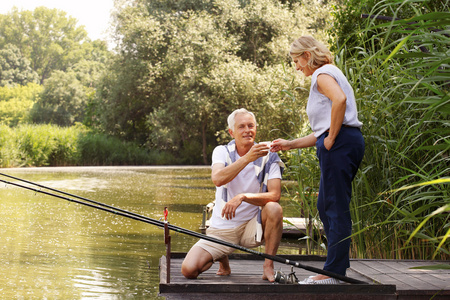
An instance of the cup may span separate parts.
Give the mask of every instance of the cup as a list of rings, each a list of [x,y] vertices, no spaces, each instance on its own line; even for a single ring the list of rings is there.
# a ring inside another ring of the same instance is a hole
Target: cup
[[[259,144],[263,144],[267,145],[267,147],[271,148],[271,146],[272,142],[270,141],[266,141],[262,142],[259,142]]]

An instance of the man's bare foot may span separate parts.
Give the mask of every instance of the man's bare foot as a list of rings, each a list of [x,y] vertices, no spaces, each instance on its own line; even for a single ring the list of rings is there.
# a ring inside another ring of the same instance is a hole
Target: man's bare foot
[[[231,269],[229,263],[228,256],[225,257],[219,260],[219,269],[216,274],[220,276],[227,276],[231,274]]]
[[[220,276],[227,276],[231,274],[231,270],[230,268],[226,269],[223,269],[221,265],[219,268],[219,269],[216,274]]]
[[[275,281],[274,274],[274,270],[273,265],[268,265],[264,264],[263,267],[263,272],[262,279],[264,280],[268,280],[269,282],[273,282]]]

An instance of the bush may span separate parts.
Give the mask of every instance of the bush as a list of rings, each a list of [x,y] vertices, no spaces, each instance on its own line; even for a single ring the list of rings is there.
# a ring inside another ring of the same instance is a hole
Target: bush
[[[0,167],[7,167],[73,166],[80,165],[108,166],[119,165],[164,165],[175,161],[174,156],[161,152],[150,152],[146,149],[132,142],[124,142],[117,138],[98,133],[95,133],[80,125],[65,128],[54,125],[19,125],[13,129],[5,125],[0,125]]]
[[[13,87],[0,87],[0,123],[2,123],[11,126],[16,126],[22,123],[27,123],[30,119],[30,111],[33,105],[38,101],[40,92],[42,91],[42,86],[34,83],[29,83],[28,85],[24,86],[17,85]]]
[[[78,146],[80,150],[80,160],[86,165],[144,165],[150,163],[149,156],[147,151],[130,142],[125,142],[115,137],[110,137],[102,134],[92,133],[90,132],[81,136],[78,142]]]

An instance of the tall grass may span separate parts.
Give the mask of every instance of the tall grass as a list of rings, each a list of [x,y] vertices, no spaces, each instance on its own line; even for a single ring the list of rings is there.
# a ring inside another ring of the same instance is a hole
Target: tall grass
[[[84,165],[102,166],[113,165],[160,165],[165,164],[173,158],[163,153],[153,152],[129,142],[124,142],[116,138],[93,132],[82,126],[64,127],[53,125],[34,125],[26,124],[17,126],[13,128],[0,124],[0,167],[6,167],[73,166]]]
[[[447,7],[440,12],[421,13],[417,5],[427,1],[413,0],[399,1],[392,0],[378,2],[369,14],[373,16],[388,14],[393,17],[393,21],[382,21],[369,17],[364,30],[354,33],[362,37],[363,43],[355,50],[342,47],[336,56],[336,63],[344,72],[354,88],[358,103],[360,120],[364,123],[363,132],[366,142],[366,152],[360,171],[353,184],[353,195],[351,209],[354,226],[352,241],[352,256],[361,258],[420,259],[449,259],[450,213],[449,177],[450,173],[449,153],[450,149],[450,99],[449,88],[450,38],[449,34],[450,18]],[[308,174],[317,167],[313,163],[302,164],[310,160],[308,155],[297,162],[300,191],[310,183],[317,190],[318,182],[315,174],[312,180]],[[401,10],[414,12],[407,20],[395,20]],[[308,209],[312,215],[316,215],[315,204],[309,200]],[[349,53],[357,53],[350,57]]]
[[[365,38],[359,50],[358,56],[339,60],[339,64],[354,85],[358,96],[366,143],[366,154],[360,175],[354,185],[354,198],[352,202],[352,213],[355,224],[355,234],[352,248],[355,256],[366,257],[441,259],[449,259],[449,219],[448,206],[450,202],[448,180],[436,181],[428,186],[415,184],[449,177],[450,126],[449,67],[449,36],[450,14],[439,12],[421,14],[417,8],[418,1],[380,1],[369,15],[376,16],[392,11],[394,20],[400,11],[406,9],[417,13],[407,20],[381,22],[372,18],[368,19],[366,29],[361,33]],[[345,58],[345,49],[339,54]]]

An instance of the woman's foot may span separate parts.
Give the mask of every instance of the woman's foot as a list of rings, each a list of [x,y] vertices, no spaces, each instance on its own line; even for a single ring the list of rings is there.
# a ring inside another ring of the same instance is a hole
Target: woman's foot
[[[311,276],[302,281],[297,282],[302,285],[321,284],[339,284],[343,283],[339,280],[338,279],[323,275],[319,275],[321,274],[315,276]]]
[[[310,277],[311,279],[316,280],[322,280],[326,279],[331,278],[331,277],[324,275],[319,274],[317,275],[316,275],[312,277]]]

